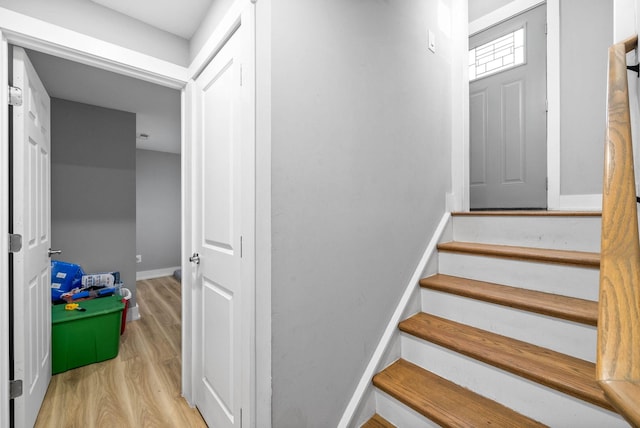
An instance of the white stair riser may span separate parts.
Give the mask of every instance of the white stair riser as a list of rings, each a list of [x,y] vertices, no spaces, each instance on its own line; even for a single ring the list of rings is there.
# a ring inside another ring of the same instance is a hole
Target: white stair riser
[[[424,312],[464,324],[547,348],[588,361],[595,362],[597,333],[595,327],[503,306],[427,289],[423,289],[422,302]]]
[[[535,262],[444,252],[438,252],[438,259],[439,273],[483,281],[574,297],[595,301],[598,301],[599,283],[599,269],[549,263]]]
[[[409,407],[382,391],[376,389],[375,395],[376,401],[376,412],[381,416],[394,425],[399,428],[424,428],[439,428],[439,425],[431,421]]]
[[[484,243],[582,251],[600,252],[601,221],[600,217],[509,217],[477,216],[479,217],[453,216],[453,237],[454,241],[479,242]]]
[[[376,400],[375,396],[376,390],[372,385],[363,395],[361,402],[354,414],[352,419],[347,428],[358,428],[362,426],[365,422],[369,420],[376,411]]]
[[[611,428],[628,427],[627,423],[618,415],[554,390],[535,383],[425,341],[403,334],[402,341],[403,358],[455,383],[482,395],[552,427]],[[413,425],[401,425],[409,427]]]

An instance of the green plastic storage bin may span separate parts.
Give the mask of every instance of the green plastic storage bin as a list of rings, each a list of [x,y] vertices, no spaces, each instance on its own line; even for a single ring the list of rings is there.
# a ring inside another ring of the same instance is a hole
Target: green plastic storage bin
[[[52,306],[52,373],[56,374],[74,368],[114,358],[118,355],[120,334],[120,327],[124,305],[119,295],[78,302],[86,311],[66,311],[64,304]]]

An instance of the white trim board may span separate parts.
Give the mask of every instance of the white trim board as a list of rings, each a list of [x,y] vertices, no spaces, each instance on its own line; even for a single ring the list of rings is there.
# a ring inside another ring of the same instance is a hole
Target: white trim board
[[[10,401],[8,384],[10,380],[9,371],[9,335],[10,331],[9,309],[10,305],[9,296],[9,266],[8,259],[9,245],[7,237],[9,232],[9,175],[3,172],[0,176],[0,236],[6,237],[0,240],[0,253],[4,256],[0,257],[0,283],[4,285],[0,287],[0,349],[4,350],[0,354],[0,384],[4,385],[0,390],[0,426],[10,427],[9,417],[10,413],[9,406]],[[3,101],[0,105],[0,117],[5,120],[0,120],[0,171],[8,171],[9,163],[9,132],[8,122],[9,110],[7,102],[8,90],[8,44],[4,34],[0,32],[0,97]]]
[[[79,33],[14,11],[0,7],[0,27],[10,43],[66,59],[97,67],[103,69],[176,89],[182,88],[188,79],[188,68],[111,43]]]
[[[560,9],[559,0],[547,0],[547,105],[548,109],[547,116],[547,175],[548,179],[547,202],[548,210],[561,210],[560,193],[560,174],[561,150],[560,143],[561,133],[560,77]]]
[[[168,276],[173,276],[174,271],[182,268],[179,266],[175,266],[173,267],[165,268],[152,270],[142,271],[136,272],[136,280],[143,280],[163,277]]]
[[[469,173],[469,145],[470,141],[469,130],[469,89],[467,52],[468,48],[469,32],[467,19],[468,13],[468,2],[464,0],[455,0],[451,2],[452,18],[452,36],[451,40],[454,52],[459,51],[462,55],[453,55],[451,65],[452,81],[461,83],[452,85],[451,122],[451,192],[446,195],[446,211],[469,211],[469,190],[470,184]]]
[[[256,341],[256,367],[256,388],[255,392],[256,408],[256,426],[258,421],[267,421],[264,426],[269,428],[272,417],[272,389],[271,378],[272,352],[271,301],[272,297],[271,226],[271,146],[272,125],[271,114],[271,48],[272,26],[271,15],[272,1],[262,1],[256,4],[256,56],[255,60],[256,74],[256,195],[255,253],[256,257],[255,301],[256,319],[255,331]]]
[[[191,93],[193,89],[193,80],[181,91],[181,203],[181,248],[182,290],[181,314],[189,314],[192,306],[192,298],[190,290],[192,286],[192,273],[188,259],[191,255],[193,238],[191,234],[190,208],[192,196],[187,191],[191,185],[193,172],[190,166],[191,146],[190,142],[192,138],[191,127],[187,126],[188,120],[192,115],[194,110],[193,102],[187,102],[194,99]],[[194,399],[192,383],[192,358],[187,359],[183,352],[182,357],[181,380],[181,393],[189,405],[193,407]],[[192,325],[190,316],[183,316],[181,326],[182,349],[193,349],[193,344],[191,338]]]
[[[442,217],[430,241],[427,246],[423,255],[406,287],[398,305],[392,316],[370,361],[366,367],[364,372],[338,424],[338,428],[345,428],[349,427],[354,423],[353,419],[357,412],[359,407],[369,388],[372,388],[371,381],[372,378],[380,368],[383,358],[395,335],[399,334],[398,325],[414,293],[419,287],[419,282],[430,259],[437,251],[437,245],[444,233],[451,217],[450,213],[446,212]]]

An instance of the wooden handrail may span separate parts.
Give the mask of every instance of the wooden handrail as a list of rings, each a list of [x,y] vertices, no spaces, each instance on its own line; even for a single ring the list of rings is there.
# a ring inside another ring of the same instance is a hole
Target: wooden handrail
[[[609,68],[602,218],[600,285],[597,360],[597,379],[611,403],[632,425],[640,427],[640,251],[637,215],[635,178],[634,171],[626,61],[626,53],[636,48],[638,42],[637,35],[609,47]]]

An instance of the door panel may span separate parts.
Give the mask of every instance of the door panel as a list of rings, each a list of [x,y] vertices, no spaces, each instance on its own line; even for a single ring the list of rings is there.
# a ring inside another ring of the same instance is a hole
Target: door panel
[[[233,352],[229,352],[233,346],[232,335],[234,321],[232,317],[233,309],[233,294],[205,278],[203,282],[204,294],[203,305],[205,309],[204,314],[203,324],[211,327],[204,329],[204,359],[207,363],[203,365],[203,379],[210,394],[214,394],[227,415],[231,416],[233,412],[233,395],[232,372]],[[216,329],[213,325],[221,327]]]
[[[216,55],[195,82],[196,122],[200,125],[194,152],[196,197],[194,203],[194,224],[196,251],[200,256],[200,263],[197,268],[194,293],[198,306],[195,322],[202,341],[195,344],[196,404],[209,426],[222,427],[241,427],[241,324],[242,308],[241,277],[241,159],[242,135],[240,127],[241,109],[241,70],[239,62],[241,30],[237,30]]]
[[[524,28],[525,64],[502,70],[470,82],[470,205],[472,209],[531,208],[546,208],[546,175],[546,38],[545,34],[546,6],[541,5],[471,37],[470,48],[475,48],[489,43],[516,30]],[[503,42],[497,42],[493,48],[497,57],[506,50]],[[497,67],[501,60],[496,59],[480,66]],[[486,54],[492,48],[484,48],[477,51]],[[513,58],[507,54],[505,62]]]
[[[33,426],[51,377],[50,261],[48,255],[50,244],[50,100],[48,95],[23,49],[15,47],[13,51],[13,85],[23,90],[23,105],[13,107],[13,232],[23,235],[23,249],[13,255],[14,279],[13,283],[14,309],[13,329],[14,333],[14,378],[23,380],[23,395],[15,400],[15,426]]]
[[[204,108],[207,119],[203,125],[205,142],[203,161],[205,166],[203,178],[203,198],[205,202],[204,221],[204,232],[205,244],[213,249],[233,251],[233,191],[237,183],[234,183],[233,167],[234,151],[234,102],[233,85],[238,83],[233,61],[231,58],[221,71],[203,88]]]
[[[478,91],[470,96],[470,157],[470,181],[471,185],[482,185],[486,184],[486,144],[487,132],[486,130],[488,109],[487,96],[486,91]]]
[[[502,86],[502,109],[503,119],[501,124],[503,128],[501,140],[502,144],[504,164],[502,168],[504,172],[502,183],[525,183],[524,171],[525,155],[525,141],[524,137],[525,131],[523,117],[525,113],[523,110],[523,80],[518,80]]]

